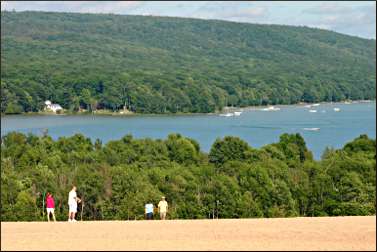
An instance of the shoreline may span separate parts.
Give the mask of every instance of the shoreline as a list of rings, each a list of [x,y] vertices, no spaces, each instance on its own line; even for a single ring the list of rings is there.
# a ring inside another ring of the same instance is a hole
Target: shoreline
[[[331,102],[324,102],[310,103],[306,103],[302,102],[293,104],[286,104],[266,105],[255,106],[237,107],[228,107],[229,109],[236,110],[252,110],[270,107],[270,106],[279,107],[288,107],[292,106],[297,107],[303,107],[308,105],[312,106],[315,104],[323,105],[336,104],[343,104],[348,105],[364,103],[374,103],[377,101],[375,100],[345,100],[347,101]]]
[[[260,109],[265,108],[272,106],[281,107],[298,106],[302,107],[310,105],[312,106],[315,104],[325,105],[332,104],[345,104],[349,105],[363,103],[375,103],[377,100],[344,100],[346,101],[332,102],[306,103],[302,102],[293,104],[285,104],[267,105],[263,105],[240,107],[225,107],[220,111],[213,112],[209,113],[180,112],[176,113],[142,113],[128,112],[124,113],[116,112],[99,110],[92,112],[86,112],[88,111],[80,112],[68,112],[58,113],[42,111],[38,112],[24,112],[17,114],[7,114],[1,113],[1,117],[10,116],[66,116],[114,116],[118,117],[145,116],[189,116],[212,115],[219,115],[223,113],[235,111],[248,111]]]

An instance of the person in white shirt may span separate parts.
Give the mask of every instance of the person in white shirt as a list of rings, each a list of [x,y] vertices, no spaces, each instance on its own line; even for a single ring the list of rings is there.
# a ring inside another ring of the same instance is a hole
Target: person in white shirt
[[[164,195],[161,199],[161,200],[158,204],[158,209],[160,214],[160,218],[161,220],[165,220],[167,211],[168,211],[168,205],[167,200],[166,202]]]
[[[151,220],[153,219],[154,205],[151,203],[147,203],[145,206],[145,212],[146,218],[147,220]]]
[[[72,190],[69,193],[68,199],[69,211],[68,222],[76,222],[75,217],[75,215],[77,211],[77,203],[79,203],[81,202],[80,198],[77,197],[76,190],[76,186],[73,186]]]

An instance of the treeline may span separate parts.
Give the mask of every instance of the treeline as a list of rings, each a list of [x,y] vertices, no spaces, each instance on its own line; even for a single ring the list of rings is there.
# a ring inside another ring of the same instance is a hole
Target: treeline
[[[54,140],[48,135],[40,136],[11,132],[1,138],[1,221],[20,221],[43,220],[43,196],[48,190],[55,195],[57,220],[67,220],[67,197],[72,184],[76,184],[78,188],[78,195],[85,203],[83,214],[83,220],[122,220],[143,218],[143,206],[148,200],[157,203],[161,195],[165,195],[170,205],[169,219],[225,218],[361,215],[372,215],[376,213],[376,141],[363,135],[348,143],[342,149],[326,149],[319,161],[313,160],[312,155],[300,134],[284,134],[280,136],[280,141],[257,149],[251,147],[241,139],[229,136],[215,141],[208,154],[201,151],[199,145],[195,140],[173,133],[163,140],[135,139],[130,135],[103,145],[99,139],[94,142],[80,134]]]
[[[165,17],[36,12],[12,12],[2,11],[1,17],[1,113],[8,114],[42,110],[45,100],[50,100],[71,111],[105,109],[116,111],[125,108],[131,111],[142,113],[213,112],[227,106],[242,106],[276,104],[290,104],[300,102],[339,101],[349,99],[375,99],[376,73],[376,51],[375,40],[368,40],[319,29],[273,25],[261,25],[218,21]]]

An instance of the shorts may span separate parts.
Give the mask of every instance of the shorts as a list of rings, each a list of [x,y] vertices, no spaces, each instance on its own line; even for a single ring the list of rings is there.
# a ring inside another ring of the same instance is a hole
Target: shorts
[[[146,214],[147,220],[152,220],[153,218],[153,213],[148,213]]]
[[[77,211],[77,204],[69,204],[69,212],[72,212],[76,213]]]
[[[54,214],[54,208],[46,208],[47,210],[47,214],[51,214],[50,213]]]
[[[160,218],[161,220],[165,220],[166,216],[166,212],[160,212]]]

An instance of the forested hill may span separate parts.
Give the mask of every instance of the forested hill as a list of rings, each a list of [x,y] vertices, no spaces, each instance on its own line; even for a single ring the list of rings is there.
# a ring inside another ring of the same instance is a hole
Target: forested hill
[[[209,20],[165,17],[37,12],[1,12],[1,112],[12,113],[23,111],[37,111],[43,107],[43,102],[48,99],[70,110],[87,109],[103,109],[120,110],[125,104],[130,111],[145,113],[186,112],[212,112],[226,106],[237,106],[296,103],[300,102],[337,101],[347,99],[374,99],[376,82],[376,49],[375,40],[368,40],[319,29],[273,25],[262,25]]]

